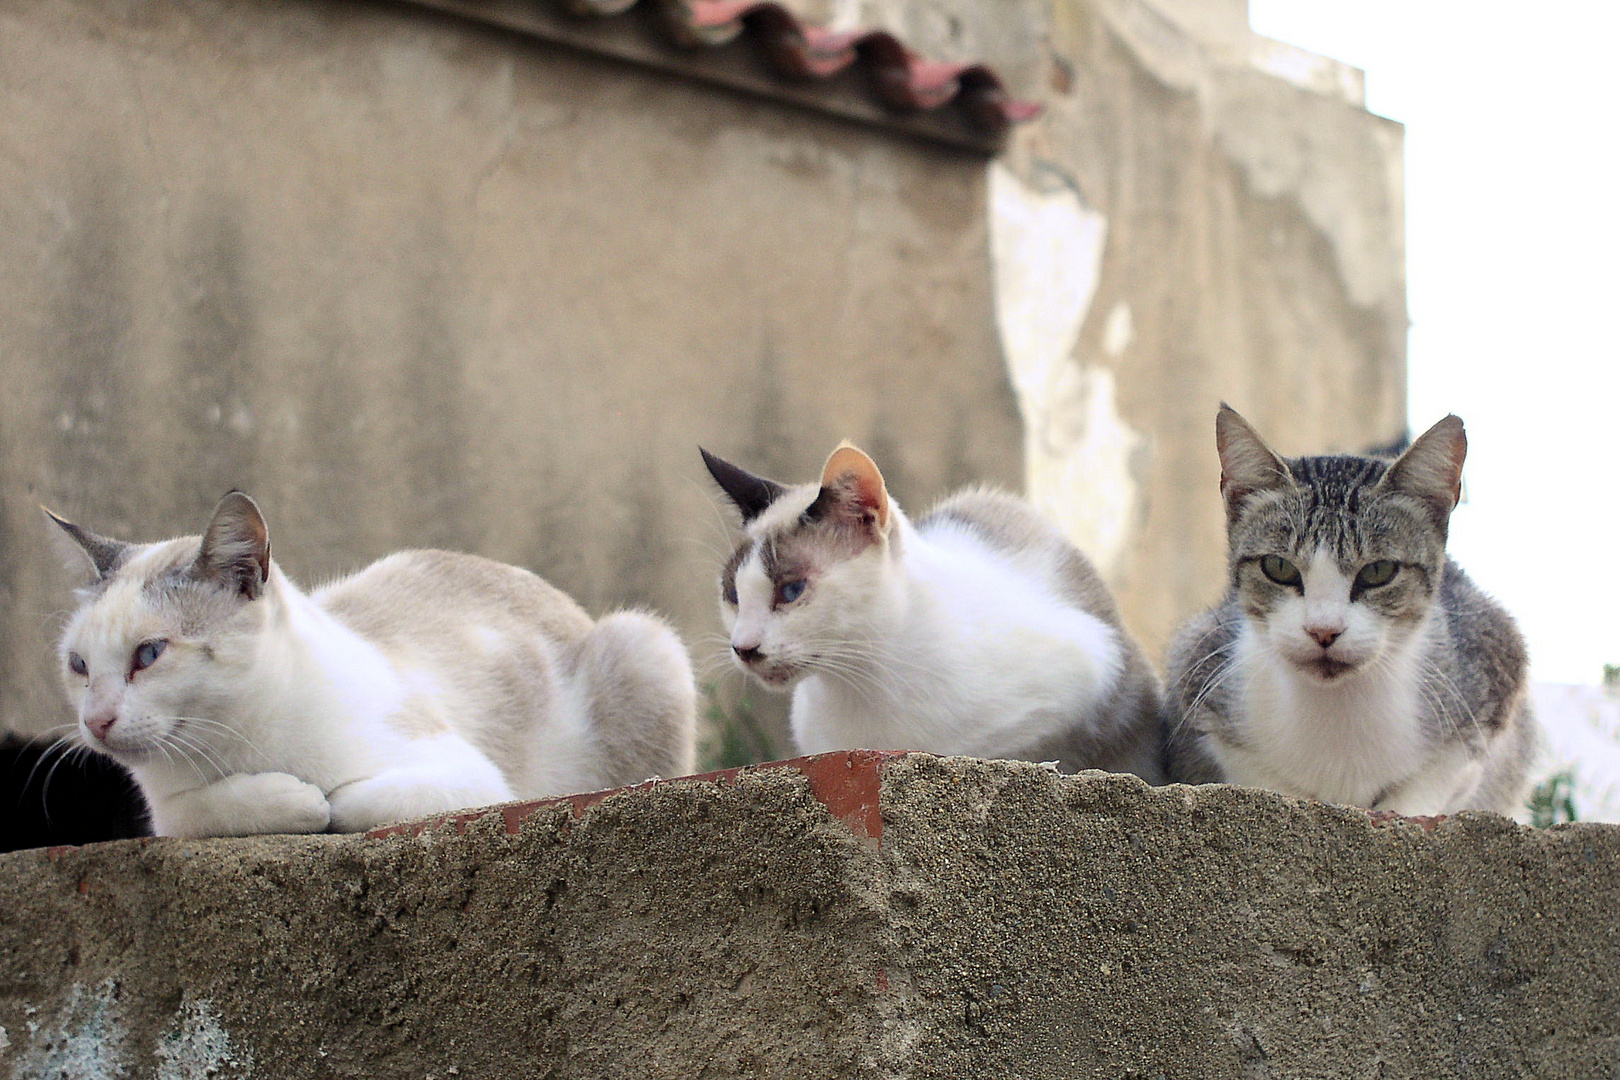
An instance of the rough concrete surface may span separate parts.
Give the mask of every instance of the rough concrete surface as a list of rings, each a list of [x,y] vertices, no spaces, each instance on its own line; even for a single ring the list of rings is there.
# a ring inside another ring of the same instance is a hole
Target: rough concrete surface
[[[828,1077],[1604,1077],[1620,1062],[1620,950],[1613,913],[1620,898],[1620,829],[1579,824],[1538,833],[1491,815],[1376,821],[1364,813],[1229,787],[1150,789],[1130,776],[1059,776],[1034,764],[856,753],[630,789],[577,809],[566,801],[368,837],[132,841],[0,856],[0,1053],[11,1076]],[[848,770],[845,794],[830,798],[814,770]]]

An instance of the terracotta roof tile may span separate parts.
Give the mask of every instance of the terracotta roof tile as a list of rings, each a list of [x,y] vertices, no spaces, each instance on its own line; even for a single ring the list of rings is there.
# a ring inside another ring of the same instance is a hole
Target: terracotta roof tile
[[[937,61],[918,55],[892,34],[881,30],[830,31],[807,23],[775,0],[405,0],[522,32],[768,94],[774,79],[780,97],[856,118],[884,122],[949,142],[992,150],[999,146],[1010,126],[1034,118],[1041,106],[1011,97],[999,75],[986,64]],[[627,22],[638,22],[651,31],[638,37],[625,31]],[[753,63],[735,53],[751,53],[765,64]]]

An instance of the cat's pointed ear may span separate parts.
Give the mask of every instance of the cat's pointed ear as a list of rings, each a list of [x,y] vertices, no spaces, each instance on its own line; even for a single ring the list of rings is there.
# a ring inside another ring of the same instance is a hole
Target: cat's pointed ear
[[[890,504],[884,481],[876,463],[867,455],[846,440],[835,450],[824,465],[819,495],[805,513],[812,520],[831,517],[847,523],[873,526],[878,534],[886,533],[890,519]]]
[[[252,499],[240,491],[232,490],[220,500],[203,535],[199,552],[190,572],[200,580],[209,581],[252,600],[261,596],[270,571],[270,547],[267,526],[259,509]]]
[[[759,516],[785,489],[782,485],[768,479],[756,476],[699,447],[704,462],[712,477],[739,510],[745,525]]]
[[[1447,415],[1417,439],[1391,466],[1379,483],[1381,488],[1398,490],[1421,500],[1427,504],[1437,525],[1443,529],[1461,496],[1461,477],[1467,449],[1467,441],[1463,422],[1456,415]]]
[[[1243,502],[1254,493],[1286,486],[1292,482],[1287,463],[1267,446],[1245,419],[1223,402],[1216,418],[1216,439],[1221,468],[1220,488],[1229,520],[1235,517]]]
[[[62,545],[65,554],[75,563],[80,562],[80,555],[87,558],[98,579],[104,579],[110,576],[122,563],[132,545],[125,542],[97,535],[61,517],[42,505],[41,510],[73,543]]]

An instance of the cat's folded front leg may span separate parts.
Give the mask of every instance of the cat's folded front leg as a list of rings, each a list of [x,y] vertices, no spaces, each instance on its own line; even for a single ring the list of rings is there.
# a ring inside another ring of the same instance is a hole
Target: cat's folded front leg
[[[277,833],[315,833],[324,831],[330,822],[330,807],[321,789],[286,772],[234,774],[199,788],[152,798],[153,829],[160,835],[191,837],[244,836]]]
[[[440,764],[387,769],[375,776],[341,785],[330,792],[331,824],[334,833],[360,832],[385,824],[510,800],[514,795],[493,766],[480,762],[466,775]]]

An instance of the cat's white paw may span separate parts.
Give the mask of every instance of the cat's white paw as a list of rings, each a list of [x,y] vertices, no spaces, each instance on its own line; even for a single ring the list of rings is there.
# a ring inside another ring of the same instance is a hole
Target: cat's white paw
[[[247,774],[243,779],[252,782],[253,794],[260,802],[260,815],[271,827],[262,828],[261,832],[314,833],[325,831],[331,821],[331,810],[326,795],[319,787],[286,773]]]
[[[332,831],[343,833],[365,831],[382,825],[499,801],[511,796],[503,791],[454,791],[439,782],[386,774],[346,784],[334,790],[330,796]]]
[[[285,772],[233,774],[206,786],[153,802],[153,825],[157,834],[189,837],[242,836],[276,833],[315,833],[325,831],[330,819],[330,808],[322,789]]]

